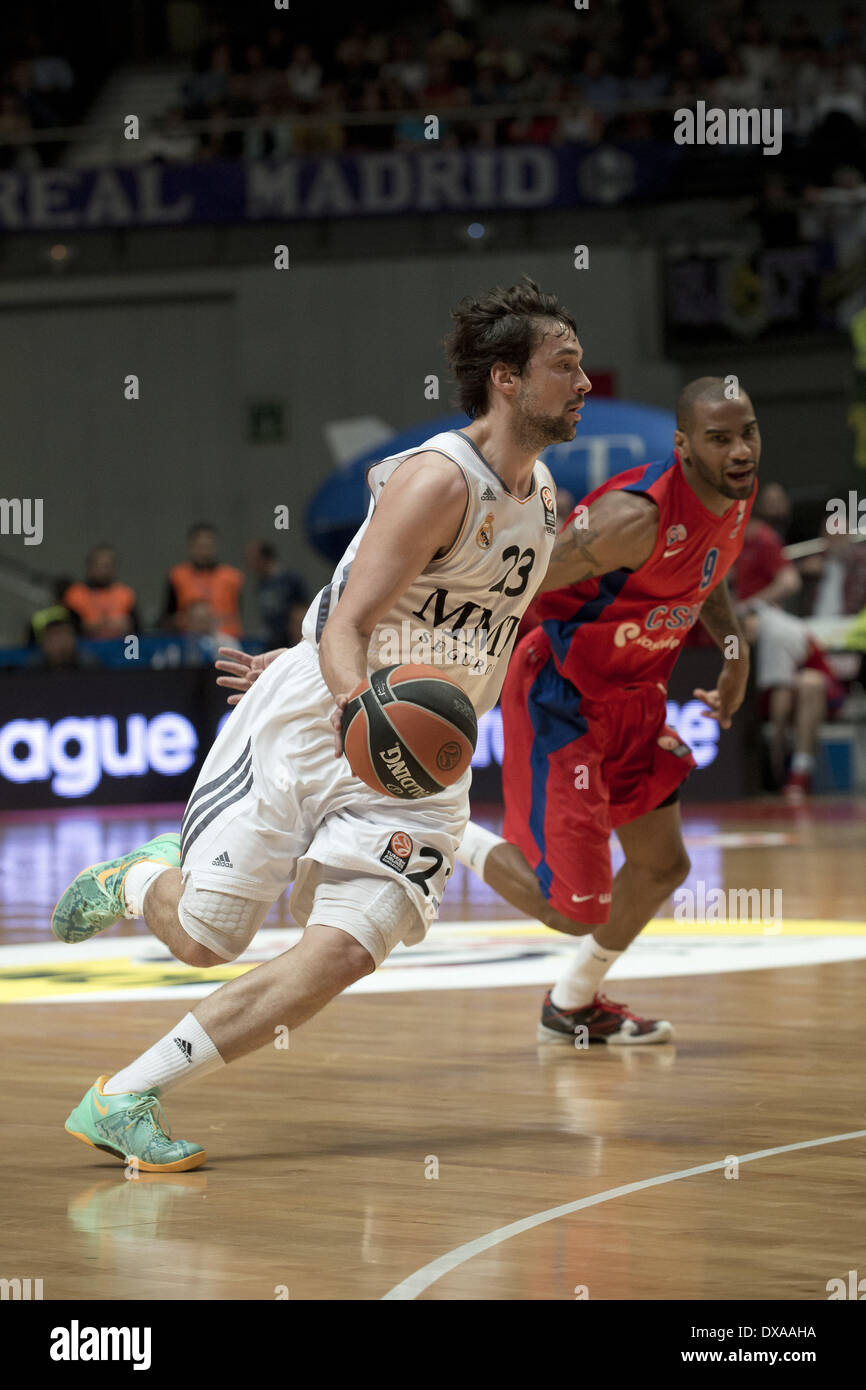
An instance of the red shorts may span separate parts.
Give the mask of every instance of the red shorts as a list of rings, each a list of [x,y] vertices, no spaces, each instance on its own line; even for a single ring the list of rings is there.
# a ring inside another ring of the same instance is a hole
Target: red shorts
[[[675,730],[666,725],[666,695],[659,686],[643,686],[630,693],[618,686],[605,701],[589,700],[557,671],[544,630],[537,628],[519,643],[509,665],[501,700],[504,734],[503,787],[505,805],[504,838],[518,846],[536,874],[543,894],[558,912],[575,921],[594,925],[607,922],[612,889],[610,831],[655,809],[677,789],[697,763]]]

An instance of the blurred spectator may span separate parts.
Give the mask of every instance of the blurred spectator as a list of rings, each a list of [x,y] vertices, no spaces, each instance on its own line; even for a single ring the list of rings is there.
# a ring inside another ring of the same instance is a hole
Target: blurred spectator
[[[557,140],[566,143],[594,143],[600,139],[603,131],[603,120],[584,100],[580,88],[565,80],[559,94],[559,99],[566,107],[566,113],[559,118],[557,130]]]
[[[684,94],[693,97],[703,94],[705,87],[697,51],[692,47],[684,47],[677,52],[672,77],[672,93],[676,94],[678,98]]]
[[[233,645],[238,634],[226,630],[220,623],[208,602],[202,599],[192,601],[183,612],[177,615],[176,630],[185,636],[195,638],[202,644],[209,659],[215,659],[218,647],[222,645]],[[188,653],[188,661],[192,654]]]
[[[765,90],[776,82],[780,69],[780,58],[778,46],[770,40],[762,20],[751,15],[744,23],[744,41],[738,47],[738,53],[746,72],[761,90]]]
[[[136,595],[131,587],[118,581],[116,574],[117,553],[115,547],[109,544],[101,544],[91,548],[86,558],[84,580],[71,584],[62,595],[62,603],[78,616],[82,635],[90,639],[101,640],[122,637],[139,631],[140,625],[136,608]]]
[[[390,57],[382,68],[382,79],[387,80],[396,79],[407,93],[415,94],[423,90],[427,80],[427,65],[417,54],[413,40],[407,35],[397,35],[392,42]]]
[[[729,32],[719,18],[713,17],[706,21],[704,33],[697,46],[697,54],[701,74],[710,80],[720,79],[728,69],[733,55],[733,44]]]
[[[862,57],[866,48],[866,24],[861,7],[857,5],[849,5],[842,8],[840,16],[841,26],[829,37],[828,48],[832,51],[843,51],[854,57]]]
[[[300,111],[305,112],[314,108],[318,98],[323,75],[321,66],[315,61],[312,48],[308,43],[299,43],[294,49],[291,63],[287,69],[286,74],[289,90]]]
[[[40,652],[33,664],[42,670],[61,670],[78,669],[95,665],[93,658],[88,654],[82,653],[79,647],[77,630],[73,614],[63,606],[55,605],[32,614],[31,625],[32,637]]]
[[[866,182],[860,169],[842,164],[833,170],[832,187],[820,188],[811,185],[804,188],[804,198],[808,206],[803,214],[802,227],[804,236],[808,238],[827,238],[833,242],[836,265],[840,268],[850,264],[860,256],[866,243]]]
[[[760,196],[749,215],[751,220],[756,223],[761,239],[762,247],[766,249],[795,246],[800,243],[800,213],[798,203],[789,195],[784,178],[780,175],[771,173],[766,176]]]
[[[7,170],[19,167],[26,158],[27,146],[17,143],[17,139],[29,133],[32,127],[30,116],[23,110],[15,91],[7,90],[0,93],[0,169]]]
[[[544,0],[544,3],[530,6],[527,13],[527,25],[533,50],[543,55],[554,65],[561,64],[580,35],[580,27],[583,16],[578,17],[571,0]]]
[[[820,618],[856,614],[866,607],[866,541],[854,541],[849,535],[830,533],[825,522],[826,550],[807,557],[798,563],[803,583],[802,611],[804,615]]]
[[[285,28],[282,24],[273,24],[268,31],[265,44],[265,64],[268,69],[285,71],[289,63],[288,41]]]
[[[801,581],[795,566],[784,556],[782,543],[773,528],[765,521],[751,517],[746,526],[742,551],[733,568],[737,599],[741,605],[753,601],[762,601],[769,604],[782,604],[800,591]]]
[[[156,161],[176,162],[189,162],[195,158],[198,144],[197,137],[185,127],[183,106],[176,106],[168,110],[162,117],[155,128],[145,136],[145,149],[150,158]]]
[[[516,47],[507,47],[503,38],[499,34],[491,33],[482,42],[476,53],[476,67],[479,72],[490,69],[497,73],[503,81],[509,84],[517,83],[526,69],[526,62],[522,53]]]
[[[760,488],[754,504],[752,516],[768,524],[774,531],[781,542],[786,542],[793,514],[793,506],[787,490],[778,482],[768,482]]]
[[[72,97],[75,81],[73,69],[67,58],[57,51],[46,51],[42,38],[37,32],[30,36],[28,44],[31,77],[33,90],[44,105],[46,123],[63,125],[73,117]]]
[[[244,580],[240,570],[220,562],[218,557],[216,528],[206,523],[191,526],[187,534],[189,560],[173,567],[169,573],[162,625],[177,630],[188,630],[185,625],[190,619],[188,611],[195,604],[207,604],[212,621],[220,631],[234,638],[240,638],[242,630],[239,601]],[[201,624],[200,610],[195,609],[191,619]]]
[[[801,802],[810,790],[819,730],[822,723],[838,711],[845,699],[845,688],[832,672],[821,650],[801,620],[770,604],[757,602],[744,623],[747,638],[756,650],[755,677],[761,700],[761,713],[769,723],[770,768],[776,787],[781,787],[787,800],[795,804]],[[793,756],[788,760],[788,739],[793,733]]]
[[[576,81],[584,99],[591,108],[603,115],[610,114],[620,97],[620,80],[607,69],[603,55],[598,48],[587,51],[581,71]]]
[[[750,108],[760,105],[762,94],[761,86],[747,70],[740,56],[735,53],[728,57],[723,71],[714,83],[713,92],[714,103],[723,108]]]
[[[652,58],[649,53],[641,52],[634,57],[629,74],[624,80],[622,86],[622,98],[630,103],[644,103],[651,106],[659,102],[663,95],[667,84],[666,77],[661,73],[654,71]]]
[[[350,153],[354,148],[369,151],[382,151],[392,146],[392,127],[384,122],[372,122],[350,126],[347,130]],[[368,81],[364,83],[359,105],[359,112],[375,114],[382,113],[385,109],[382,85],[379,81]]]
[[[550,103],[554,98],[559,85],[559,80],[552,70],[550,62],[545,55],[536,53],[530,57],[529,72],[514,89],[515,99],[528,104],[541,104]]]
[[[199,114],[203,114],[209,107],[224,100],[228,94],[230,77],[232,69],[232,55],[230,45],[224,41],[214,44],[205,58],[206,65],[202,70],[194,73],[185,86],[185,93],[188,104]]]
[[[786,59],[796,61],[811,59],[819,60],[823,52],[823,46],[820,39],[813,29],[809,20],[801,11],[790,16],[785,29],[779,38],[779,49]]]
[[[275,92],[277,75],[267,64],[263,47],[259,44],[249,44],[244,53],[244,67],[248,81],[248,93],[250,101],[257,107],[272,100]]]
[[[291,646],[300,641],[303,618],[309,603],[308,591],[302,578],[290,570],[281,568],[276,551],[270,543],[254,541],[247,546],[245,558],[246,568],[255,576],[257,600],[261,627],[269,647]]]
[[[276,153],[284,153],[290,147],[294,152],[311,155],[338,153],[346,147],[348,131],[339,117],[346,109],[345,95],[340,84],[330,83],[321,87],[318,114],[322,117],[332,117],[313,126],[291,130],[287,123],[279,124],[271,128]]]

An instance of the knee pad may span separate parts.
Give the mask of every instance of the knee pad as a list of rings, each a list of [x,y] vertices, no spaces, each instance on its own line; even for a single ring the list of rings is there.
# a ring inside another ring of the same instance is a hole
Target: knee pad
[[[261,926],[272,904],[209,889],[198,888],[190,881],[186,886],[178,906],[178,917],[182,927],[189,937],[227,961],[232,961],[242,954]]]
[[[308,922],[339,928],[355,938],[370,954],[378,968],[395,946],[417,930],[419,920],[418,913],[407,892],[399,883],[376,876],[360,876],[324,868],[316,886],[308,918]]]

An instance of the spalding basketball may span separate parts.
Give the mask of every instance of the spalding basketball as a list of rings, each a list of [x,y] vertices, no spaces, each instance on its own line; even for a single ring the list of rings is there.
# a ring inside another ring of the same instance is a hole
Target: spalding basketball
[[[341,718],[344,751],[354,774],[376,791],[399,799],[419,799],[434,795],[457,781],[469,767],[477,739],[477,719],[471,702],[456,683],[430,664],[404,664],[378,669],[353,691]]]

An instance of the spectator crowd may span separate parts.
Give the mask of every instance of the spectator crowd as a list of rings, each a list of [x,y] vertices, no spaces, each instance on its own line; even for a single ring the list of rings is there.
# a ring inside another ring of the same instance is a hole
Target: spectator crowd
[[[117,548],[109,543],[97,543],[86,555],[82,579],[57,578],[51,603],[33,613],[25,640],[32,653],[31,665],[43,669],[72,669],[99,664],[99,649],[93,643],[123,641],[143,634],[183,640],[185,661],[212,661],[220,644],[237,647],[245,640],[271,648],[295,645],[301,638],[301,624],[310,598],[303,579],[280,561],[276,548],[271,543],[254,539],[246,546],[245,565],[252,582],[245,620],[240,601],[246,578],[244,571],[220,560],[217,528],[204,522],[191,525],[187,534],[187,557],[172,566],[165,577],[162,607],[152,624],[143,624],[135,591],[117,575]]]
[[[313,7],[258,29],[251,12],[237,6],[229,19],[214,18],[171,107],[147,133],[148,153],[154,159],[189,161],[410,149],[424,143],[426,114],[440,118],[439,148],[670,137],[672,109],[701,100],[722,107],[783,107],[786,134],[814,142],[816,159],[831,149],[835,164],[862,167],[866,126],[866,17],[859,4],[827,5],[766,20],[751,0],[723,0],[709,8],[688,5],[685,0],[620,0],[576,10],[573,0],[547,0],[526,7],[494,0],[442,0],[425,11],[406,11],[386,25],[377,23],[373,5],[359,18]],[[21,151],[2,137],[61,123],[72,115],[76,76],[64,53],[48,51],[34,35],[5,64],[0,82],[0,163],[9,168]]]

